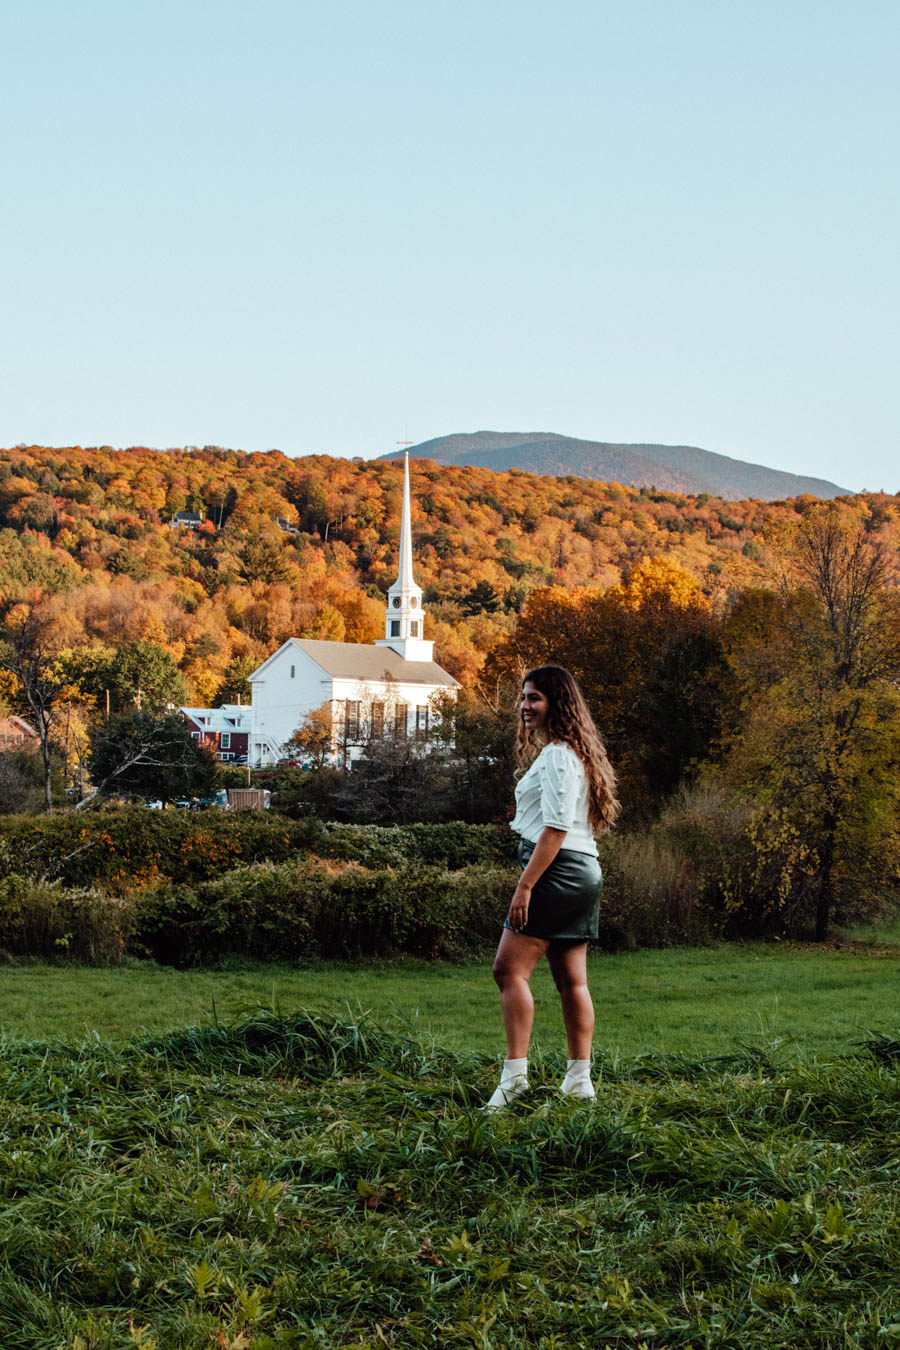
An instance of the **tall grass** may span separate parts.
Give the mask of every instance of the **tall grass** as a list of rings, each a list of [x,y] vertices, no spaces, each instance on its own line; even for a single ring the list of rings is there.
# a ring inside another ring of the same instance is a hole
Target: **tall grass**
[[[477,1109],[494,1082],[495,1065],[485,1057],[457,1055],[412,1037],[391,1036],[365,1020],[257,1011],[232,1024],[185,1030],[113,1050],[103,1044],[6,1046],[0,1056],[0,1343],[21,1350],[200,1350],[309,1350],[322,1346],[651,1347],[879,1349],[898,1340],[900,1043],[886,1034],[831,1062],[783,1063],[776,1045],[711,1057],[649,1055],[599,1063],[597,1103],[586,1106],[559,1099],[553,1088],[565,1066],[557,1054],[535,1062],[531,1098],[497,1118]]]

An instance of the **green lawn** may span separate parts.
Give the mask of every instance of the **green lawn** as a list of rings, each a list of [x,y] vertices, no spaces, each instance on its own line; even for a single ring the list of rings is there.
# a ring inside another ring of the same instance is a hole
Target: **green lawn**
[[[843,1052],[868,1031],[895,1033],[900,1023],[900,932],[881,930],[876,941],[851,941],[838,949],[756,944],[591,956],[590,981],[597,1008],[597,1048],[625,1056],[646,1052],[709,1054],[727,1050],[736,1043],[791,1038],[800,1054]],[[0,969],[0,1031],[13,1040],[77,1039],[93,1033],[114,1041],[208,1021],[214,1013],[227,1020],[249,1006],[261,1004],[285,1010],[314,1008],[354,1015],[364,1010],[388,1028],[411,1022],[450,1050],[494,1053],[503,1049],[498,1003],[488,964],[461,966],[411,962],[363,965],[319,964],[305,968],[267,965],[223,970],[178,971],[143,964],[105,969],[13,965]],[[562,1048],[563,1036],[557,998],[545,965],[533,979],[537,1004],[536,1045],[549,1052]]]

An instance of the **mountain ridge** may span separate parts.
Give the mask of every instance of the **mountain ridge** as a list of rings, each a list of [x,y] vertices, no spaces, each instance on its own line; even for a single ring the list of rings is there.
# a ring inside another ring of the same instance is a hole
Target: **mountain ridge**
[[[500,472],[516,469],[556,477],[575,477],[695,495],[704,492],[729,500],[754,499],[773,501],[805,495],[826,499],[856,494],[828,480],[786,472],[692,446],[591,441],[552,432],[510,432],[482,431],[441,436],[407,447],[411,457],[433,459],[436,463],[478,466]],[[383,455],[382,459],[401,458],[403,449]]]

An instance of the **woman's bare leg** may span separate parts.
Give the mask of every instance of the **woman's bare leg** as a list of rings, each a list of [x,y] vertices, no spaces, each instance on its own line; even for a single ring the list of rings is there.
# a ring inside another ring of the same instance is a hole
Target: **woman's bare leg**
[[[590,1060],[595,1019],[593,1005],[587,984],[586,962],[587,954],[587,943],[577,945],[553,946],[548,952],[548,961],[561,999],[568,1044],[570,1060]]]
[[[500,990],[501,1006],[507,1041],[507,1058],[512,1059],[524,1059],[528,1053],[534,1015],[534,1003],[529,981],[535,967],[550,945],[547,941],[504,929],[501,938],[493,968],[493,976]]]

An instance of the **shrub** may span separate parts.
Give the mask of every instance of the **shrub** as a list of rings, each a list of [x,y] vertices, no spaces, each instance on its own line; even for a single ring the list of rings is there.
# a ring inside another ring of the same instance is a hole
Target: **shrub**
[[[285,860],[311,845],[322,831],[317,821],[289,821],[257,812],[223,812],[212,810],[201,814],[185,811],[153,812],[139,806],[81,814],[63,813],[48,817],[12,818],[0,822],[0,837],[6,841],[14,870],[33,875],[48,875],[72,886],[93,884],[112,891],[157,884],[162,880],[193,884],[215,877],[237,865],[267,858]]]
[[[604,887],[601,902],[601,939],[605,945],[633,948],[702,940],[709,936],[709,925],[699,908],[694,869],[688,857],[663,838],[648,832],[608,836],[600,845],[600,858],[604,873]]]
[[[226,812],[150,811],[139,806],[83,814],[63,813],[48,817],[19,817],[0,821],[0,839],[9,847],[10,869],[29,875],[49,875],[69,885],[96,885],[112,891],[157,885],[162,881],[193,884],[215,879],[235,867],[265,860],[280,862],[308,853],[358,862],[371,867],[398,867],[418,862],[458,869],[471,863],[510,858],[515,844],[510,832],[494,826],[470,826],[460,823],[400,826],[372,826],[325,824],[313,818],[292,821],[276,814],[253,811]]]
[[[11,750],[0,753],[0,814],[9,814],[40,810],[43,799],[43,765],[40,755],[32,752]]]
[[[116,962],[122,958],[131,927],[131,907],[127,902],[111,898],[92,888],[65,888],[60,883],[31,879],[12,873],[0,880],[0,930],[3,950],[10,955],[49,959],[67,958],[98,964]]]
[[[658,833],[691,858],[696,879],[697,901],[717,929],[728,936],[755,936],[804,932],[812,911],[807,842],[794,830],[767,818],[765,805],[749,793],[739,793],[716,778],[710,778],[679,794],[661,816]]]
[[[357,863],[338,863],[307,857],[299,862],[274,864],[269,862],[236,869],[221,879],[197,887],[171,886],[145,893],[138,898],[134,937],[135,948],[165,963],[181,965],[211,961],[228,954],[259,960],[273,959],[391,957],[402,954],[454,960],[481,952],[496,942],[516,875],[515,869],[481,864],[454,873],[439,867],[365,869]]]
[[[355,860],[367,866],[403,866],[417,862],[457,870],[475,863],[494,861],[510,861],[514,858],[517,840],[509,830],[490,825],[470,825],[461,822],[421,823],[400,826],[337,824],[325,825],[316,850],[326,856]]]

